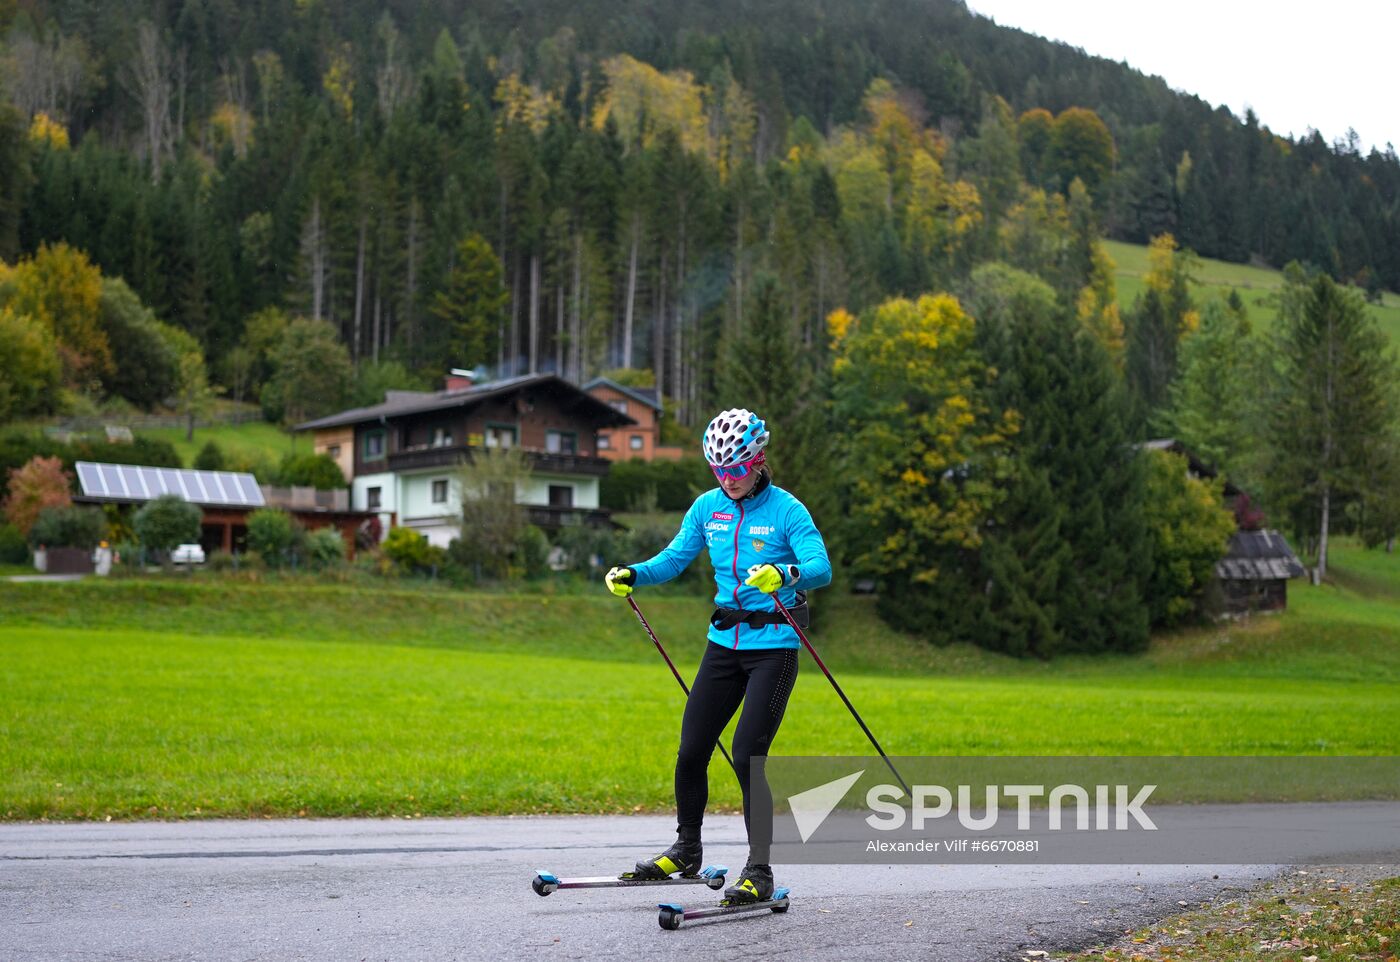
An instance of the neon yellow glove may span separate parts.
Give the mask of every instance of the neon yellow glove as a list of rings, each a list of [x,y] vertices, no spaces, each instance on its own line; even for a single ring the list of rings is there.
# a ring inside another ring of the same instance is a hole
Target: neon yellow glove
[[[635,572],[630,568],[614,566],[606,573],[605,582],[608,590],[617,597],[626,597],[632,593],[635,582]]]
[[[781,587],[796,581],[796,567],[789,566],[787,572],[772,563],[765,563],[749,567],[745,585],[756,588],[767,595],[775,592]]]

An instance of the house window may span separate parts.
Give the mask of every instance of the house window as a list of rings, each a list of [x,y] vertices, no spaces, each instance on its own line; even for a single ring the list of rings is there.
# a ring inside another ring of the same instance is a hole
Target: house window
[[[638,434],[632,434],[629,439],[629,445],[632,451],[641,451],[644,445],[643,436]]]
[[[566,508],[573,508],[573,487],[569,485],[551,485],[549,487],[549,507]]]
[[[599,450],[609,450],[611,447],[611,441],[610,436],[603,434],[597,435],[596,445]]]
[[[450,428],[436,427],[433,432],[432,447],[441,447],[452,446],[453,442],[453,436]]]
[[[385,431],[381,429],[368,432],[363,437],[363,460],[368,461],[382,460],[385,456]]]
[[[432,481],[431,490],[431,499],[433,504],[445,504],[447,501],[447,494],[448,482],[444,479],[437,479]]]
[[[611,407],[624,415],[628,413],[627,401],[624,399],[616,399],[608,402]]]
[[[328,447],[327,452],[330,458],[335,459],[339,459],[341,452],[341,445],[337,444],[333,444]]]
[[[517,430],[514,426],[497,424],[487,424],[484,437],[486,448],[511,448],[517,444]]]
[[[577,453],[577,438],[576,433],[556,430],[547,430],[545,436],[547,453],[573,455]]]
[[[367,502],[367,510],[377,510],[381,507],[382,493],[381,487],[376,486],[367,488],[366,492]]]

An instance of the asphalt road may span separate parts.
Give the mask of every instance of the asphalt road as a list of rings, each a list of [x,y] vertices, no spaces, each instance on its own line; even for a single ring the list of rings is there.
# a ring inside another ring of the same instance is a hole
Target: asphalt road
[[[1026,950],[1068,949],[1114,939],[1127,929],[1275,875],[1281,866],[778,866],[778,882],[793,887],[792,911],[690,923],[671,933],[657,927],[656,901],[711,904],[719,897],[702,886],[564,891],[540,899],[529,887],[536,868],[564,876],[612,874],[669,842],[674,826],[669,818],[564,816],[443,820],[309,820],[0,825],[0,960],[481,959],[645,959],[682,952],[698,958],[891,959],[978,960],[1024,958]],[[707,818],[706,861],[740,868],[746,855],[740,818]]]

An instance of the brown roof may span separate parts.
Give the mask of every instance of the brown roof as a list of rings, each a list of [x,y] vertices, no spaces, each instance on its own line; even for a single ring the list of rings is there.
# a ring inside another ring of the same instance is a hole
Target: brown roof
[[[530,388],[547,388],[574,395],[581,412],[599,427],[619,427],[637,424],[635,420],[623,414],[564,379],[552,374],[528,374],[453,391],[425,392],[391,391],[386,393],[386,401],[378,405],[348,410],[296,425],[292,430],[301,431],[348,425],[459,407],[471,407],[486,400],[512,394]]]

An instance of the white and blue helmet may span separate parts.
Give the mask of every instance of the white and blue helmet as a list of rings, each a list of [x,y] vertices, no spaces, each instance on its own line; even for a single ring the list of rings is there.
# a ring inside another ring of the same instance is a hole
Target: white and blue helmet
[[[730,409],[719,414],[710,422],[705,431],[702,445],[704,456],[710,464],[723,467],[750,461],[762,455],[770,436],[764,421],[746,409]]]

